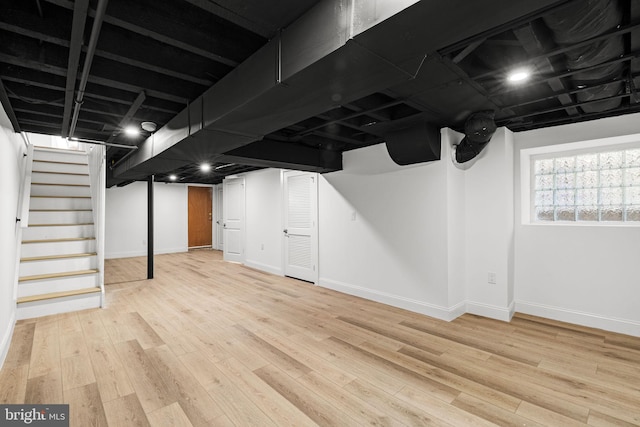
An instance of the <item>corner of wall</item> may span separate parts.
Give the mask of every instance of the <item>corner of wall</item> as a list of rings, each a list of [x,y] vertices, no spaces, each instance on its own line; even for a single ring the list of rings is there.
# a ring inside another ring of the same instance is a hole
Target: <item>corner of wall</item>
[[[14,329],[16,321],[16,310],[14,307],[10,316],[10,320],[5,331],[3,331],[2,339],[0,341],[0,369],[1,369],[7,356],[13,334]]]
[[[501,307],[493,305],[471,301],[466,301],[466,312],[472,314],[502,321],[509,322],[512,318],[515,312],[515,303],[512,302],[505,307]]]

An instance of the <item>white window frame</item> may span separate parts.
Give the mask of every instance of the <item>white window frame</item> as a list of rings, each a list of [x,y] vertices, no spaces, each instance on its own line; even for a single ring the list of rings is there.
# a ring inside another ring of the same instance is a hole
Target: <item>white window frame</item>
[[[548,226],[597,226],[640,227],[640,221],[540,221],[535,220],[535,207],[533,201],[533,191],[532,187],[533,179],[532,165],[535,160],[549,158],[568,156],[579,154],[604,152],[640,148],[640,134],[629,135],[568,143],[548,145],[520,150],[521,206],[521,223],[525,225]]]

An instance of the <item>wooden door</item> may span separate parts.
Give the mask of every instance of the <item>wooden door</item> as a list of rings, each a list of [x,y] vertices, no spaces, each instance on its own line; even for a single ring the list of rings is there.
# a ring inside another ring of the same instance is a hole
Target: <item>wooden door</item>
[[[212,243],[212,187],[204,187],[188,186],[188,244],[189,248],[206,247],[211,247]]]

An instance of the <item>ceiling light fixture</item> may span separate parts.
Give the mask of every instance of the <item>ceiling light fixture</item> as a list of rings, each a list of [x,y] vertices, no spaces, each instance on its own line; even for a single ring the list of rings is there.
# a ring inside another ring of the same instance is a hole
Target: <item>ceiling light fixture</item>
[[[140,132],[138,128],[136,126],[130,125],[131,126],[127,126],[124,130],[124,132],[127,136],[132,137],[138,136]]]
[[[156,123],[148,121],[145,121],[141,123],[141,128],[146,131],[152,133],[156,131],[157,127]]]
[[[207,164],[208,163],[204,163],[200,165],[200,167],[201,171],[205,172],[209,172],[211,169],[211,165]]]
[[[171,181],[175,181],[177,180],[177,176],[175,174],[171,174],[170,176],[169,174],[169,180]]]
[[[519,83],[529,79],[530,75],[531,75],[529,71],[524,69],[520,69],[512,72],[508,75],[507,80],[511,83]]]

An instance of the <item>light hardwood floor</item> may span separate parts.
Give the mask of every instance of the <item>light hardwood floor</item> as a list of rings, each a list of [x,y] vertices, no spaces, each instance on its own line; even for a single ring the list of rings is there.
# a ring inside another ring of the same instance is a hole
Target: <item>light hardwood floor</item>
[[[449,323],[222,261],[216,250],[157,256],[154,281],[134,281],[146,276],[145,258],[108,261],[106,274],[108,308],[18,322],[8,356],[0,375],[0,403],[70,403],[72,426],[104,425],[117,426],[308,426],[393,425],[522,426],[617,426],[640,425],[640,339],[519,314],[509,324],[467,314]]]

